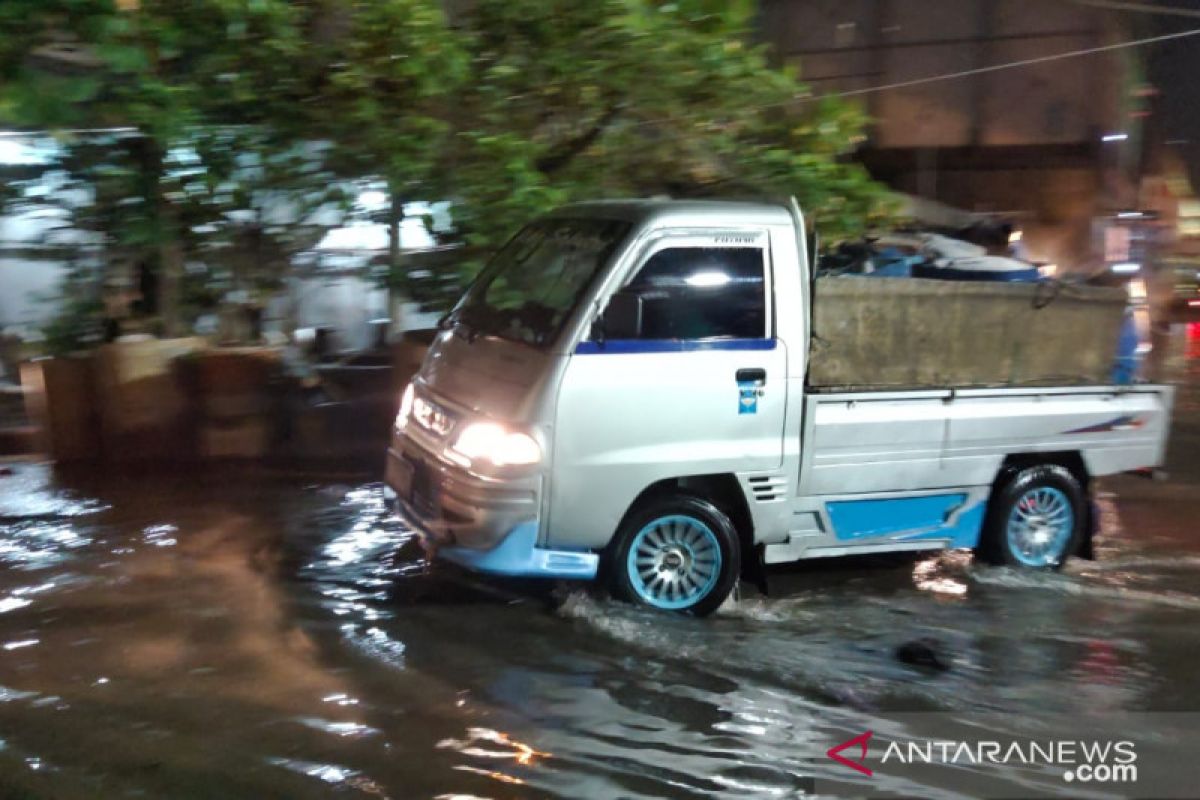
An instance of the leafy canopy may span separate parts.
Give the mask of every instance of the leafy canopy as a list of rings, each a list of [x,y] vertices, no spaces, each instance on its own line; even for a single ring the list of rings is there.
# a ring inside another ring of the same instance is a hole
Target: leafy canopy
[[[851,158],[868,121],[856,104],[812,97],[793,70],[778,66],[753,36],[753,0],[473,0],[453,3],[448,16],[439,0],[5,0],[0,5],[0,123],[42,129],[129,126],[143,143],[116,159],[138,211],[136,230],[108,231],[112,242],[159,249],[160,270],[171,264],[170,247],[204,255],[211,230],[228,237],[228,220],[269,217],[263,203],[320,204],[339,181],[383,181],[396,213],[407,201],[451,200],[457,237],[474,250],[489,251],[532,217],[571,199],[634,195],[717,196],[798,196],[829,242],[855,235],[888,215],[889,197]],[[278,240],[281,263],[310,236],[288,236],[288,225],[302,226],[308,216],[298,213],[262,230]],[[184,178],[166,162],[182,151],[192,160]],[[399,283],[408,270],[402,258],[392,264],[392,279]],[[464,278],[478,265],[467,260]]]

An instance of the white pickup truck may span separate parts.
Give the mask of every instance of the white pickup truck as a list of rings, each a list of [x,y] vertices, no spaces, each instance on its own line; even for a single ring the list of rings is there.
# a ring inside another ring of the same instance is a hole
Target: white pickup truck
[[[726,599],[745,568],[795,559],[942,548],[972,548],[988,562],[1037,569],[1056,569],[1069,555],[1089,553],[1094,518],[1089,493],[1095,477],[1162,464],[1172,399],[1170,387],[1098,385],[826,392],[805,385],[811,333],[811,262],[802,215],[797,207],[727,202],[625,201],[571,205],[527,225],[492,260],[449,315],[417,375],[404,392],[387,460],[387,480],[401,514],[437,556],[478,572],[584,580],[602,576],[616,596],[661,609],[706,615]]]

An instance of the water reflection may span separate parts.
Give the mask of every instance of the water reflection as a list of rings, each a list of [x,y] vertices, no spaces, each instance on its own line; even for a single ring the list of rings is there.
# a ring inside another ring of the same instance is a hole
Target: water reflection
[[[177,525],[167,524],[158,524],[149,526],[144,529],[144,541],[149,544],[160,547],[167,547],[177,545],[177,540],[175,536],[178,530]]]
[[[3,643],[2,647],[4,650],[9,651],[30,647],[38,644],[41,640],[34,638],[28,639],[14,640]]]
[[[965,578],[967,569],[974,559],[969,551],[951,551],[926,558],[918,562],[913,569],[913,582],[917,589],[937,595],[952,597],[960,597],[967,595],[968,585]]]
[[[0,563],[16,569],[29,570],[41,569],[63,563],[77,551],[90,543],[90,538],[80,533],[73,522],[50,523],[35,521],[24,521],[4,526],[4,536],[0,540]]]
[[[0,722],[12,746],[0,750],[0,769],[35,758],[52,765],[53,784],[16,783],[19,789],[102,784],[115,795],[178,796],[194,790],[197,774],[215,797],[325,797],[333,793],[399,797],[623,796],[795,797],[809,777],[844,780],[822,753],[848,730],[886,731],[895,711],[1003,712],[1116,710],[1195,703],[1191,682],[1200,551],[1157,548],[1128,532],[1156,519],[1129,499],[1138,491],[1168,491],[1148,482],[1101,498],[1102,560],[1072,563],[1062,574],[1033,574],[975,565],[967,552],[864,562],[815,564],[772,572],[772,596],[735,600],[709,621],[662,616],[571,589],[551,612],[521,586],[511,586],[517,604],[468,590],[451,577],[426,576],[411,533],[388,511],[378,484],[305,489],[284,483],[212,477],[98,489],[94,515],[5,522],[0,562],[17,568],[0,573],[0,648]],[[951,667],[941,673],[897,661],[896,648],[912,640],[930,641]],[[894,784],[886,790],[916,796],[955,796],[936,787]],[[44,497],[61,496],[44,472]]]
[[[306,717],[296,720],[302,724],[311,728],[342,737],[359,737],[377,735],[380,731],[358,722],[334,721],[312,717]]]
[[[325,783],[357,790],[363,793],[386,799],[388,796],[376,782],[364,776],[358,771],[336,765],[282,758],[269,758],[268,763],[321,781]]]
[[[26,607],[32,604],[32,600],[10,596],[0,600],[0,613],[5,613]]]
[[[524,766],[532,765],[536,759],[550,757],[549,753],[538,751],[529,745],[512,738],[509,734],[483,727],[472,727],[467,730],[467,737],[463,739],[444,739],[438,742],[436,746],[443,749],[453,749],[465,755],[494,759],[513,759],[518,764]]]

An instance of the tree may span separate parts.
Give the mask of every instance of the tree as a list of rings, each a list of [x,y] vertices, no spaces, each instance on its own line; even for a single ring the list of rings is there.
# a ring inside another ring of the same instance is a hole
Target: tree
[[[8,0],[0,6],[0,120],[9,125],[58,132],[64,162],[74,162],[76,175],[89,173],[107,186],[118,185],[119,200],[99,214],[109,252],[144,264],[155,278],[157,307],[164,332],[171,336],[182,330],[180,303],[185,264],[202,231],[228,228],[231,209],[253,207],[255,193],[245,185],[246,175],[266,175],[263,167],[275,154],[294,151],[315,68],[304,56],[305,33],[321,13],[321,6],[272,0],[93,0]],[[96,150],[96,135],[78,130],[110,129],[104,151]]]
[[[849,158],[862,140],[867,118],[856,104],[813,97],[791,69],[773,66],[764,47],[753,44],[753,0],[590,0],[477,0],[455,21],[469,56],[469,74],[445,111],[453,134],[435,165],[440,174],[431,183],[455,201],[455,220],[466,243],[484,251],[495,247],[524,221],[563,202],[587,198],[667,194],[683,197],[797,195],[829,241],[855,236],[888,217],[889,195]],[[466,278],[479,265],[468,262]]]
[[[455,104],[455,124],[461,149],[451,150],[445,168],[456,175],[455,195],[468,207],[461,215],[469,237],[493,244],[499,228],[563,200],[619,194],[671,194],[689,197],[736,194],[798,194],[834,238],[857,234],[886,209],[886,194],[849,158],[862,140],[867,117],[852,103],[814,98],[793,71],[770,64],[766,48],[753,44],[754,0],[596,0],[582,4],[568,0],[477,0],[461,21],[472,58],[467,97]]]
[[[451,200],[457,236],[470,253],[489,251],[528,219],[560,203],[581,198],[638,195],[798,195],[831,241],[856,234],[887,213],[887,196],[850,158],[867,121],[857,106],[831,99],[815,100],[792,71],[772,64],[764,47],[753,44],[754,0],[471,0],[447,19],[439,0],[7,0],[0,4],[0,122],[57,131],[68,152],[83,140],[61,132],[73,128],[118,127],[115,153],[102,156],[104,178],[127,194],[97,219],[110,247],[149,264],[158,280],[159,307],[168,334],[181,329],[179,306],[187,259],[251,248],[241,271],[267,264],[286,271],[289,256],[315,236],[307,209],[320,208],[350,182],[379,181],[391,197],[383,217],[390,229],[389,281],[415,289],[398,245],[406,202]],[[294,215],[271,221],[271,204],[294,208]],[[458,278],[469,278],[480,260],[467,257]]]
[[[312,120],[309,135],[331,143],[336,168],[349,178],[376,177],[385,187],[389,199],[378,220],[388,226],[387,276],[390,283],[411,289],[401,258],[400,229],[408,202],[438,199],[447,189],[435,180],[435,164],[453,135],[447,110],[462,91],[467,74],[467,55],[460,38],[451,29],[438,3],[432,0],[368,0],[364,2],[346,2],[338,9],[336,32],[322,41],[318,59],[329,68],[317,96],[322,115]]]

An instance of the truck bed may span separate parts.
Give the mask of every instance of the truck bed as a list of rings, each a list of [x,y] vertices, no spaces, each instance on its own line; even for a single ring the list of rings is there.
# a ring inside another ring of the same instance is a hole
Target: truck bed
[[[912,388],[1023,386],[1092,386],[1110,381],[1116,364],[1118,340],[1127,299],[1123,290],[1054,283],[997,283],[841,276],[820,278],[815,282],[813,304],[814,321],[807,378],[810,389],[825,392],[846,387],[907,389]]]
[[[949,389],[909,391],[860,391],[809,395],[806,404],[802,439],[801,496],[822,496],[990,485],[1006,455],[1016,453],[1080,453],[1090,475],[1099,476],[1163,464],[1174,388],[1158,385],[1080,387]]]

